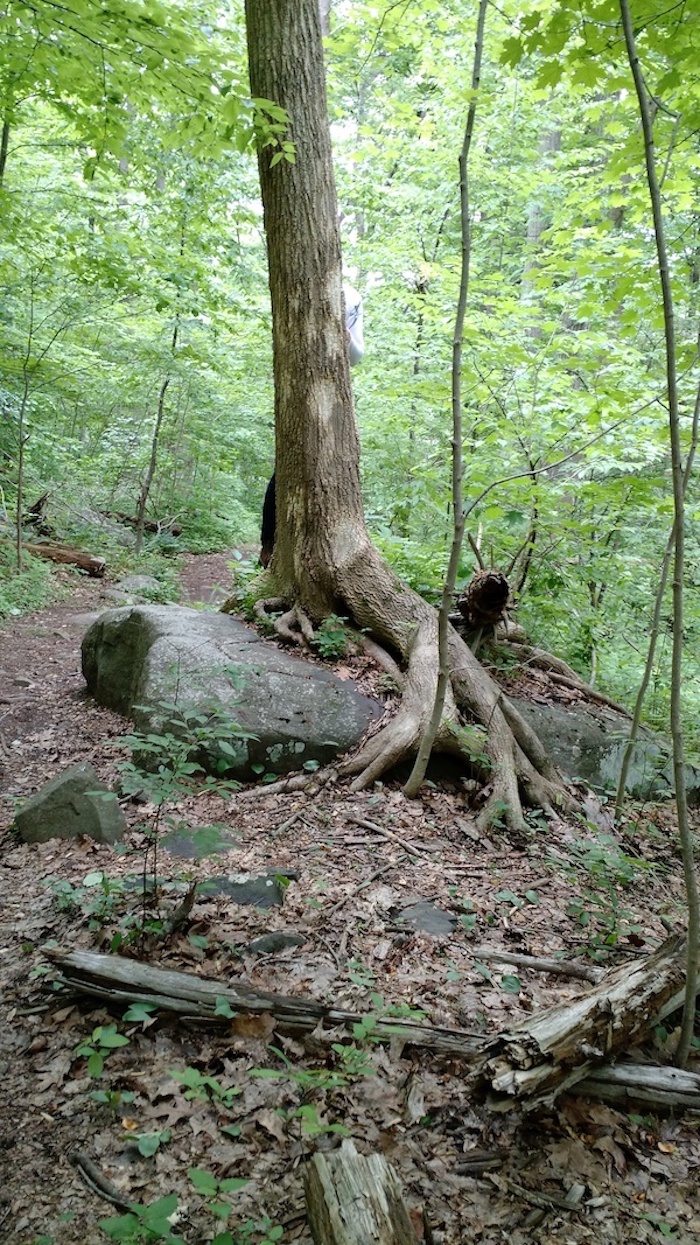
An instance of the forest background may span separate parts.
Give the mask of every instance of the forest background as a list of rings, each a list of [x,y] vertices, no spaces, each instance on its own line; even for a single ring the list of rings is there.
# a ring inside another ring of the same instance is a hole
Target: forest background
[[[176,518],[183,535],[154,537],[138,564],[157,572],[178,547],[200,552],[255,542],[262,499],[274,460],[270,311],[254,142],[258,133],[284,145],[286,120],[266,104],[248,99],[242,5],[73,0],[67,5],[6,3],[0,16],[0,521],[9,538],[17,510],[49,491],[48,517],[61,536],[107,557],[112,569],[134,559],[99,520],[107,512],[133,513],[153,462],[147,510],[155,519]],[[470,160],[472,228],[471,280],[463,356],[466,503],[497,482],[470,514],[470,531],[486,563],[507,572],[516,592],[519,619],[532,637],[617,699],[631,704],[642,674],[655,594],[672,520],[662,311],[636,101],[614,3],[569,7],[547,1],[490,9],[476,132]],[[352,376],[362,443],[366,516],[374,541],[399,574],[431,600],[439,593],[450,540],[450,364],[461,255],[457,161],[470,94],[475,6],[411,1],[398,4],[337,3],[328,13],[327,70],[345,265],[365,304],[366,356]],[[635,3],[635,30],[654,109],[676,310],[682,425],[688,444],[698,385],[698,285],[700,281],[697,11]],[[688,749],[698,751],[698,495],[692,479],[687,494],[686,663],[683,694]],[[20,574],[10,538],[0,544],[0,616],[37,605],[53,583],[46,565],[26,559]],[[668,714],[671,608],[668,600],[646,719],[663,730]],[[475,557],[466,549],[460,580],[471,576]]]

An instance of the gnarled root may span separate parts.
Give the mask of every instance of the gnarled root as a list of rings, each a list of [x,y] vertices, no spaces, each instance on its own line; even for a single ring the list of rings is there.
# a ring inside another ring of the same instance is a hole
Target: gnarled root
[[[287,603],[283,597],[260,599],[254,606],[255,616],[267,622],[272,622],[276,634],[285,641],[303,647],[311,647],[314,637],[314,629],[310,620],[298,604],[294,604],[291,608],[283,610]],[[285,611],[271,619],[270,616],[276,614],[280,610]]]
[[[484,830],[497,819],[516,831],[524,826],[523,802],[542,809],[549,816],[574,805],[535,733],[531,730],[457,634],[450,636],[451,675],[442,718],[434,749],[460,757],[473,769],[475,761],[465,732],[458,730],[458,707],[467,710],[486,730],[486,760],[476,759],[477,768],[488,769],[489,796],[478,820]],[[340,766],[340,774],[355,775],[352,790],[364,789],[389,769],[415,752],[432,710],[438,673],[435,618],[422,616],[411,645],[402,702],[395,717]]]

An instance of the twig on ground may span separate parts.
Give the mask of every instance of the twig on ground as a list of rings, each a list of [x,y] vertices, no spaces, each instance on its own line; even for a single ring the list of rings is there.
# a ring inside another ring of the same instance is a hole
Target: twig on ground
[[[471,954],[476,958],[528,968],[535,971],[576,978],[597,984],[605,974],[604,970],[582,965],[546,958],[535,957],[523,954],[506,952],[494,948],[482,947],[471,949]]]
[[[109,1202],[122,1211],[128,1213],[131,1209],[131,1204],[122,1197],[115,1186],[107,1179],[96,1165],[84,1153],[77,1151],[72,1151],[69,1156],[71,1163],[76,1166],[88,1187],[101,1198]]]
[[[329,917],[333,915],[351,899],[369,886],[373,881],[391,871],[394,865],[386,865],[377,869],[348,892],[328,910],[327,915]]]
[[[348,819],[353,823],[366,829],[370,830],[381,837],[395,843],[408,853],[414,856],[420,857],[432,854],[429,848],[416,847],[407,842],[399,836],[388,830],[369,820],[355,816],[351,814]]]

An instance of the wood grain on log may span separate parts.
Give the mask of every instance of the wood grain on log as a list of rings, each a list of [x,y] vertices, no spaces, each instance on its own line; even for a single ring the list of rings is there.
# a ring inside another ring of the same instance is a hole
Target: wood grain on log
[[[651,957],[632,964],[627,963],[610,973],[596,986],[576,1000],[563,1002],[529,1018],[509,1031],[502,1032],[486,1051],[478,1069],[477,1088],[487,1092],[492,1106],[505,1108],[514,1097],[530,1108],[551,1103],[560,1092],[569,1090],[612,1055],[635,1046],[648,1032],[654,1017],[663,1006],[681,987],[685,977],[684,938],[674,935]]]
[[[216,1012],[217,1001],[224,998],[233,1013],[272,1015],[281,1031],[308,1032],[320,1025],[328,1027],[352,1026],[362,1021],[363,1014],[336,1009],[304,998],[267,993],[242,983],[220,982],[177,971],[160,969],[122,957],[90,952],[77,951],[68,954],[52,953],[51,957],[57,965],[66,984],[84,993],[115,1002],[148,1002],[158,1009],[205,1021],[223,1022]],[[380,1022],[374,1031],[378,1036],[453,1054],[469,1059],[483,1051],[483,1040],[462,1031],[389,1020]]]
[[[366,1157],[359,1154],[351,1141],[345,1140],[337,1152],[315,1154],[304,1171],[304,1184],[309,1226],[316,1245],[377,1245],[418,1245],[418,1239],[405,1204],[400,1184],[394,1170],[383,1156],[373,1153]]]

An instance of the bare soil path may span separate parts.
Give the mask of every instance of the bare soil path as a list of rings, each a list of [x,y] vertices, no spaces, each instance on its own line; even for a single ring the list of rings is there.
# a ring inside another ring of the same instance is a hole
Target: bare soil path
[[[128,879],[139,875],[153,807],[126,802],[126,855],[87,841],[22,845],[11,828],[14,806],[69,763],[89,759],[104,780],[116,779],[120,750],[112,745],[129,725],[87,698],[80,672],[80,641],[90,615],[103,607],[100,582],[66,577],[71,595],[58,606],[0,625],[0,985],[0,1241],[13,1245],[92,1245],[107,1240],[98,1221],[117,1212],[71,1161],[76,1151],[88,1156],[126,1201],[147,1204],[175,1193],[182,1216],[175,1231],[188,1245],[208,1241],[223,1227],[186,1174],[195,1167],[219,1180],[241,1176],[249,1183],[232,1198],[231,1230],[237,1242],[262,1240],[264,1216],[284,1228],[283,1242],[311,1243],[303,1211],[300,1166],[316,1148],[337,1144],[336,1126],[346,1128],[361,1149],[381,1149],[395,1166],[418,1224],[423,1207],[435,1245],[700,1240],[699,1121],[635,1114],[571,1097],[532,1118],[513,1111],[496,1117],[470,1098],[462,1066],[359,1039],[347,1055],[315,1040],[294,1043],[254,1026],[208,1031],[165,1019],[146,1025],[53,991],[44,946],[106,950],[141,918],[141,894]],[[298,994],[377,1015],[409,1006],[434,1022],[486,1033],[583,989],[582,984],[479,960],[477,946],[583,960],[595,949],[606,964],[645,953],[666,935],[662,917],[678,922],[682,906],[681,874],[669,810],[643,809],[625,836],[581,824],[534,822],[522,842],[478,835],[465,789],[426,787],[419,801],[407,801],[398,786],[389,784],[353,796],[342,785],[313,795],[259,791],[195,796],[170,811],[189,828],[220,823],[238,842],[229,855],[193,861],[162,850],[157,873],[171,881],[271,870],[292,878],[278,909],[244,907],[201,891],[185,929],[168,939],[147,938],[138,953],[154,963],[228,981],[240,977],[269,990]],[[214,604],[231,583],[226,554],[187,559],[182,572],[183,600]],[[75,1050],[99,1027],[116,1024],[129,1043],[108,1054],[100,1077]],[[434,936],[412,926],[405,911],[421,901],[447,914],[450,931]],[[250,947],[256,935],[294,933],[301,943],[260,954]],[[209,1076],[222,1091],[190,1096],[172,1073]],[[564,1211],[559,1203],[576,1183],[584,1188],[575,1209]],[[467,1166],[479,1151],[491,1157],[480,1172]],[[276,1070],[277,1080],[252,1075],[260,1068]]]

